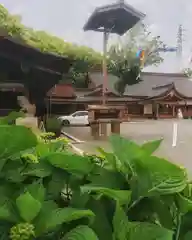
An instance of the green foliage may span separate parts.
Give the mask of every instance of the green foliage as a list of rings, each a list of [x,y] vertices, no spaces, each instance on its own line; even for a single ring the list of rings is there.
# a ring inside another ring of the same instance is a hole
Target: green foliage
[[[11,112],[8,116],[2,117],[0,119],[0,124],[7,124],[11,125],[15,124],[16,119],[22,117],[20,118],[24,117],[24,113],[22,112]]]
[[[21,17],[12,15],[7,11],[7,9],[0,5],[0,27],[2,32],[14,37],[19,38],[30,45],[39,49],[44,52],[51,52],[60,55],[79,60],[82,60],[86,62],[90,62],[94,63],[100,61],[101,55],[90,48],[83,46],[78,46],[74,44],[67,42],[60,38],[51,35],[43,31],[36,31],[31,28],[24,26],[21,22]]]
[[[0,154],[1,158],[0,165],[0,170],[2,169],[7,160],[7,158],[19,153],[19,152],[34,146],[37,144],[37,140],[33,133],[28,129],[21,126],[17,126],[17,127],[9,125],[0,125],[0,133],[1,131],[0,138]],[[12,141],[9,140],[12,139]],[[27,142],[26,140],[27,137]]]
[[[23,220],[27,222],[30,222],[37,216],[41,209],[41,203],[37,200],[28,192],[21,194],[16,200],[16,205],[20,215]],[[33,211],[30,210],[33,209]]]
[[[13,226],[10,231],[10,239],[17,240],[25,240],[30,239],[30,238],[35,236],[34,230],[34,226],[32,224],[26,223],[20,223],[20,224]]]
[[[116,76],[120,78],[120,81],[117,83],[116,88],[119,93],[123,94],[126,86],[135,84],[140,82],[143,79],[140,79],[140,74],[143,67],[160,64],[164,60],[160,56],[158,48],[163,46],[163,44],[159,37],[150,36],[152,35],[144,24],[138,24],[133,28],[115,44],[111,45],[108,53],[109,65],[108,63],[109,72]],[[145,55],[144,66],[136,56],[136,54],[139,49],[145,50]]]
[[[191,68],[187,68],[183,69],[183,72],[185,76],[190,77],[192,76],[192,72]]]
[[[6,236],[10,236],[12,240],[23,239],[31,239],[31,237],[38,239],[44,239],[52,236],[56,239],[61,239],[63,235],[69,231],[67,238],[76,233],[78,238],[78,234],[83,236],[86,234],[94,239],[97,239],[95,234],[92,230],[85,226],[81,228],[72,230],[73,227],[78,226],[80,219],[84,220],[86,224],[91,224],[94,220],[94,213],[88,209],[80,209],[71,207],[69,203],[68,197],[65,197],[65,188],[69,189],[74,181],[78,183],[78,179],[81,180],[85,171],[77,171],[79,175],[77,176],[75,171],[74,175],[70,173],[70,167],[65,169],[61,166],[56,164],[52,161],[54,154],[58,154],[58,162],[63,157],[71,159],[71,154],[66,151],[62,154],[64,147],[60,148],[61,144],[65,146],[66,142],[61,139],[55,140],[48,140],[44,135],[39,139],[28,129],[22,126],[6,125],[0,125],[1,129],[0,148],[1,163],[0,180],[1,178],[0,187],[1,198],[0,201],[0,225],[8,226],[1,231],[7,231]],[[83,160],[81,156],[76,156],[76,161]],[[74,164],[73,163],[72,169],[76,170]],[[78,184],[73,187],[78,189]],[[51,187],[58,185],[58,187]],[[71,227],[69,224],[71,221]]]
[[[79,226],[69,232],[63,239],[64,240],[99,240],[95,233],[92,230],[92,229],[86,226]]]
[[[29,239],[46,240],[44,239],[66,240],[71,239],[82,240],[137,240],[141,238],[152,240],[190,240],[192,229],[192,185],[188,178],[186,170],[166,160],[153,155],[159,146],[162,140],[150,142],[140,145],[116,135],[112,136],[110,140],[114,153],[107,153],[104,149],[99,149],[101,156],[81,156],[73,154],[69,151],[67,140],[61,138],[57,139],[51,139],[52,135],[43,133],[40,137],[35,136],[30,130],[22,126],[8,125],[0,125],[1,130],[0,141],[0,195],[0,239],[6,240]]]
[[[49,129],[53,129],[51,130],[56,129],[60,129],[61,128],[61,124],[56,118],[52,117],[51,117],[47,119],[46,122],[46,128]]]
[[[60,136],[61,132],[62,125],[61,124],[55,117],[49,117],[46,121],[46,123],[45,128],[47,132],[51,132],[53,133],[58,137]],[[53,135],[52,137],[54,137]]]

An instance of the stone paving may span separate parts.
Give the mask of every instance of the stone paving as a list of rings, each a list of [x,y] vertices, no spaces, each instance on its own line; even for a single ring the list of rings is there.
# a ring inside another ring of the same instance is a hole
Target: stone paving
[[[162,138],[164,139],[160,148],[156,153],[159,156],[164,157],[176,163],[183,165],[188,168],[189,171],[192,172],[192,120],[178,120],[178,138],[176,147],[172,147],[172,140],[173,124],[174,120],[147,120],[142,122],[124,123],[121,126],[121,135],[125,137],[133,140],[138,143],[142,143],[146,141],[158,139]],[[109,151],[111,150],[109,143],[106,141],[93,141],[90,135],[90,131],[89,127],[67,127],[63,129],[68,133],[85,142],[77,145],[77,147],[89,152],[94,153],[96,152],[96,147],[100,146]]]

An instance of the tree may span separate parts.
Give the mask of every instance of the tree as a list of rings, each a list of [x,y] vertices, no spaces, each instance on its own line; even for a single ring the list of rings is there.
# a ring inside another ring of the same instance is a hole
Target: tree
[[[12,38],[17,38],[36,48],[37,48],[43,52],[50,52],[76,60],[73,69],[70,71],[73,73],[72,76],[77,76],[75,75],[83,74],[88,71],[89,67],[95,64],[101,64],[102,60],[102,55],[99,53],[88,47],[83,46],[79,46],[65,41],[59,37],[53,36],[43,31],[35,31],[34,29],[24,26],[21,22],[21,18],[17,15],[10,15],[7,9],[0,5],[0,31],[1,35],[5,34],[14,37]]]
[[[108,54],[108,58],[109,62],[108,67],[109,72],[113,74],[118,77],[119,77],[120,81],[116,85],[117,90],[121,95],[124,92],[126,85],[132,85],[137,83],[142,80],[140,78],[140,74],[142,67],[140,61],[136,56],[137,50],[141,49],[145,51],[144,67],[154,65],[160,64],[163,60],[159,54],[158,48],[162,46],[163,42],[161,41],[159,36],[155,37],[151,35],[151,34],[145,25],[141,24],[138,24],[132,29],[116,43],[112,45],[109,49]]]
[[[0,3],[0,35],[8,35],[16,37],[21,37],[23,32],[23,27],[21,23],[21,18],[18,17],[18,15],[13,16],[9,14],[9,13],[6,8],[4,8]]]
[[[184,75],[189,76],[187,77],[191,77],[192,75],[192,69],[190,68],[185,68],[183,71]]]

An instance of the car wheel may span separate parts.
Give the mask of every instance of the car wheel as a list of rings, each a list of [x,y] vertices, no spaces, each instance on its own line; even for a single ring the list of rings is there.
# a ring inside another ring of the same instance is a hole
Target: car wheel
[[[70,124],[71,123],[67,120],[63,120],[62,123],[63,126],[69,126]]]

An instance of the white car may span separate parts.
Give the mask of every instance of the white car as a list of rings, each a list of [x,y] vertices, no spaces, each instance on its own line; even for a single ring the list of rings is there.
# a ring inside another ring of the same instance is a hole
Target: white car
[[[72,114],[67,116],[62,116],[58,117],[58,119],[62,124],[63,125],[83,125],[87,126],[89,125],[88,116],[88,111],[77,111]]]

